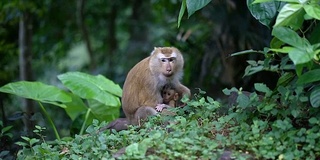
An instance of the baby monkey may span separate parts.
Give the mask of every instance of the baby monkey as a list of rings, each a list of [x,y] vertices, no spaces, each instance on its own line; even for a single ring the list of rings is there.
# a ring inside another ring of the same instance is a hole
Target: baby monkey
[[[179,99],[179,95],[177,91],[175,89],[171,84],[167,84],[162,88],[161,93],[163,100],[163,104],[158,104],[156,107],[156,111],[160,112],[164,109],[166,109],[170,107],[176,107],[180,104],[178,103]]]

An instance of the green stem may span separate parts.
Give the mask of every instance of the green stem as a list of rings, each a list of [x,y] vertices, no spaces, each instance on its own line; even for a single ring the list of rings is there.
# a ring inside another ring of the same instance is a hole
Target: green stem
[[[82,135],[84,131],[88,118],[91,111],[91,109],[90,107],[87,111],[84,122],[83,123],[80,131],[80,135]]]
[[[58,132],[51,118],[48,113],[44,107],[41,102],[38,102],[42,110],[47,118],[53,129],[56,137],[59,141],[60,139],[60,137]]]

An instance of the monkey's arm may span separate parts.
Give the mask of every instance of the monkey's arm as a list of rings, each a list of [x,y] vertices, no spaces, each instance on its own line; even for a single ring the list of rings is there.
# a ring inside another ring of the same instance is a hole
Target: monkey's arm
[[[180,84],[175,88],[177,88],[177,92],[183,97],[185,95],[189,96],[187,97],[190,98],[191,98],[191,94],[190,89],[185,86],[181,84]]]

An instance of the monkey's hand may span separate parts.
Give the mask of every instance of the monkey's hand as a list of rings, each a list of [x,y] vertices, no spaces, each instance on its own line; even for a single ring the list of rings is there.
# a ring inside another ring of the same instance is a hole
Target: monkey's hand
[[[167,105],[163,104],[157,104],[156,109],[155,107],[156,111],[160,112],[164,109],[167,108]]]

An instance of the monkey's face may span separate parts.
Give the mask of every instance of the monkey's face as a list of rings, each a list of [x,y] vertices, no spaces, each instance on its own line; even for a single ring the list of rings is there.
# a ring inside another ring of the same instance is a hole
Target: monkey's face
[[[163,90],[162,95],[163,99],[163,103],[169,103],[169,101],[174,100],[175,91],[172,89],[166,89],[168,90]]]
[[[159,47],[155,48],[151,55],[150,66],[151,69],[153,73],[159,74],[166,78],[170,78],[175,77],[178,79],[181,77],[182,73],[183,63],[184,63],[183,58],[179,50],[173,47]]]
[[[164,76],[169,77],[173,75],[175,69],[176,57],[170,57],[168,58],[160,58],[161,68],[162,72]]]

